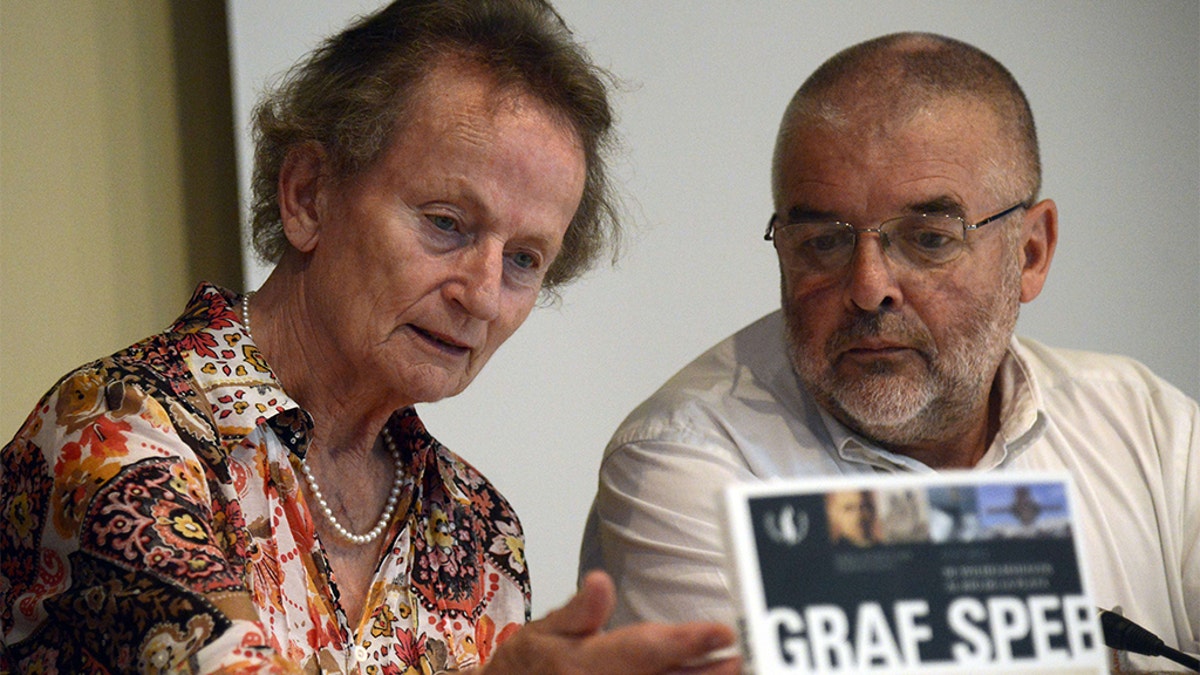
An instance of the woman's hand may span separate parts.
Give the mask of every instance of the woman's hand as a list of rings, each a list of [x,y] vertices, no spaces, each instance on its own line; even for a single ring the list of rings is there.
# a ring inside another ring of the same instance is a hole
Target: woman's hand
[[[740,658],[730,657],[710,661],[705,658],[713,651],[731,646],[736,636],[729,627],[715,623],[692,622],[683,624],[636,624],[606,632],[602,630],[615,605],[615,591],[611,580],[604,572],[594,571],[586,575],[579,591],[565,606],[524,627],[498,648],[491,660],[479,671],[479,675],[583,674],[645,675],[663,673],[687,673],[691,675],[735,675],[740,670]]]

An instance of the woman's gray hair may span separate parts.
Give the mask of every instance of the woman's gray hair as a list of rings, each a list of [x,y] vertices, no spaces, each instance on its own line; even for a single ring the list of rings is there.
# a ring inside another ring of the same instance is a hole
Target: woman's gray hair
[[[275,263],[290,245],[283,231],[278,202],[278,178],[286,156],[298,146],[317,144],[323,150],[335,179],[347,178],[370,167],[405,120],[406,105],[424,76],[447,55],[459,55],[487,67],[501,86],[518,86],[554,109],[580,137],[586,161],[586,178],[581,202],[565,235],[561,251],[545,276],[544,287],[549,291],[580,276],[607,252],[615,257],[621,231],[617,199],[606,173],[606,158],[614,146],[614,116],[608,100],[609,74],[594,64],[554,9],[545,0],[398,0],[373,14],[360,18],[339,34],[330,38],[289,71],[279,86],[259,103],[253,115],[255,150],[251,204],[253,244],[259,257]]]

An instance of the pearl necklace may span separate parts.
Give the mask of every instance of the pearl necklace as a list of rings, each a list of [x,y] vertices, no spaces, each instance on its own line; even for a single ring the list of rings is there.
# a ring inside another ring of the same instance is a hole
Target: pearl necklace
[[[384,426],[382,433],[385,442],[392,456],[394,464],[394,480],[385,507],[376,523],[368,532],[361,534],[354,533],[340,523],[331,510],[306,461],[301,461],[301,469],[306,482],[318,504],[323,515],[339,536],[352,543],[362,545],[371,542],[381,535],[392,519],[403,483],[403,468],[399,451],[388,429]]]
[[[301,463],[301,472],[324,517],[333,528],[336,534],[347,541],[357,545],[366,544],[378,538],[389,524],[395,511],[403,481],[403,469],[400,453],[386,425],[381,431],[384,440],[394,462],[394,478],[385,507],[375,525],[368,532],[361,534],[354,533],[340,523],[332,511],[305,459]],[[244,295],[241,302],[241,319],[247,335],[253,342],[249,312],[249,300],[255,293],[251,292]]]

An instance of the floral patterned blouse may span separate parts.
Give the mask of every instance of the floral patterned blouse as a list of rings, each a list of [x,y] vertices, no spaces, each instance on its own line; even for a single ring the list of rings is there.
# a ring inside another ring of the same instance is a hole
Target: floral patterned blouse
[[[235,293],[202,283],[183,314],[168,330],[68,374],[42,399],[12,441],[0,451],[0,672],[110,673],[115,672],[233,672],[432,673],[479,664],[529,617],[530,595],[520,523],[506,500],[476,470],[431,438],[412,409],[397,411],[387,423],[405,459],[405,483],[361,622],[352,624],[338,602],[337,579],[332,575],[297,475],[310,439],[311,419],[283,390],[239,322]]]

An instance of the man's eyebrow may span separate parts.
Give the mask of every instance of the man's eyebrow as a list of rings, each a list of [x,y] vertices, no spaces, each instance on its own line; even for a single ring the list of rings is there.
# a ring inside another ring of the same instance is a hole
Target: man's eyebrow
[[[809,222],[813,222],[838,221],[837,215],[831,212],[814,209],[798,205],[790,207],[786,213],[786,224]]]
[[[940,196],[935,198],[914,203],[909,205],[907,209],[910,213],[917,214],[929,214],[946,215],[960,217],[965,217],[967,211],[958,200],[949,196]]]

